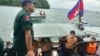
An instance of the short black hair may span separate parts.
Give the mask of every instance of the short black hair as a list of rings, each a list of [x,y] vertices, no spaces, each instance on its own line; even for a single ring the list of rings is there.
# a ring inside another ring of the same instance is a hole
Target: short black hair
[[[95,39],[97,38],[93,37],[90,39],[97,40]]]
[[[69,32],[75,34],[75,31],[73,30]]]
[[[49,42],[50,44],[52,42],[50,38],[46,37],[47,38],[42,38],[41,41],[41,43]]]
[[[6,42],[6,45],[8,45],[12,42]]]

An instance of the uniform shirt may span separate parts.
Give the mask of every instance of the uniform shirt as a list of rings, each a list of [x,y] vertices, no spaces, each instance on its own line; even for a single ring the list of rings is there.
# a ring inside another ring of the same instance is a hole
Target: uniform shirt
[[[34,35],[33,34],[33,29],[31,20],[30,15],[27,11],[23,8],[17,15],[15,19],[14,26],[14,46],[18,48],[16,49],[20,48],[18,49],[23,48],[25,49],[26,48],[25,39],[25,30],[30,29],[31,30],[32,40]]]

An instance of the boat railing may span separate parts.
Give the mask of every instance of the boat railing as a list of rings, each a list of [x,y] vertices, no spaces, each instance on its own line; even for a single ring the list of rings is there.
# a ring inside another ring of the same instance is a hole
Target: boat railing
[[[100,37],[100,33],[90,31],[86,31],[85,34],[85,35],[89,35],[88,34],[93,36]]]
[[[43,15],[39,16],[31,16],[32,20],[41,19],[46,19],[46,15]]]

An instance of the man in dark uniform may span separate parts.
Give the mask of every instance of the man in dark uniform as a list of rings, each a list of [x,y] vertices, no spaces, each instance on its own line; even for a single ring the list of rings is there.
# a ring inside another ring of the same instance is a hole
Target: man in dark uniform
[[[14,26],[14,47],[17,53],[17,56],[26,56],[24,55],[30,56],[34,56],[34,54],[32,44],[32,40],[34,36],[33,33],[32,24],[30,14],[35,11],[35,6],[34,5],[35,1],[29,0],[23,0],[22,3],[22,9],[17,15],[15,19]]]

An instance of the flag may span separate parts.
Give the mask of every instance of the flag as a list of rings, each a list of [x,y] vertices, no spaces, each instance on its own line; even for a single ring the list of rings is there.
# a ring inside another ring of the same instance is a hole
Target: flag
[[[83,4],[83,0],[79,0],[72,10],[69,12],[67,18],[68,16],[68,20],[71,20],[75,17],[80,14],[82,17],[83,15],[84,8]]]
[[[79,11],[79,15],[83,16],[84,12],[84,7],[83,0],[80,0],[80,4]]]

